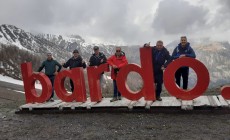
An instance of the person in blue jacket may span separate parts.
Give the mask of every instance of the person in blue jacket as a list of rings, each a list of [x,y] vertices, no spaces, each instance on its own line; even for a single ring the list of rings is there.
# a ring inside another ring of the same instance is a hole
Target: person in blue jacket
[[[44,61],[43,62],[41,66],[39,67],[38,72],[42,71],[43,69],[44,68],[45,68],[45,72],[46,76],[50,79],[52,86],[52,93],[51,97],[46,101],[54,101],[53,96],[54,98],[54,87],[53,89],[54,83],[55,75],[57,75],[57,74],[61,69],[62,68],[61,64],[57,62],[57,61],[53,59],[52,55],[49,51],[47,54],[47,59]],[[58,70],[56,70],[56,66],[58,66]]]
[[[181,43],[179,44],[178,45],[174,50],[172,55],[173,59],[176,59],[184,57],[196,58],[196,55],[189,42],[187,42],[187,38],[186,36],[182,36],[181,39]],[[181,76],[183,80],[183,89],[186,90],[187,90],[188,86],[189,67],[182,67],[178,69],[175,74],[176,83],[180,88]]]
[[[163,72],[167,66],[171,61],[172,60],[169,52],[163,45],[163,41],[159,40],[158,42],[157,40],[156,46],[152,47],[152,57],[153,63],[154,77],[154,81],[156,89],[156,98],[158,101],[162,101],[162,99],[160,95],[162,91],[163,77]],[[145,44],[144,47],[150,47],[150,44]]]

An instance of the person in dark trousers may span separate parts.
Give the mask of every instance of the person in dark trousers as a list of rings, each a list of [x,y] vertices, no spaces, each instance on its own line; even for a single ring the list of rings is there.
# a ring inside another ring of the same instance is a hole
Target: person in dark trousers
[[[187,42],[187,38],[186,36],[182,36],[181,39],[181,43],[179,44],[178,45],[174,50],[172,55],[173,59],[179,59],[177,58],[187,57],[196,58],[196,55],[189,42]],[[182,67],[178,69],[175,74],[175,77],[177,85],[180,87],[181,78],[182,76],[183,82],[183,89],[186,90],[187,90],[188,86],[189,67]]]
[[[116,78],[118,73],[120,69],[121,68],[129,63],[128,62],[127,60],[124,52],[122,52],[121,47],[116,47],[116,53],[109,58],[108,57],[107,63],[112,67],[111,74],[111,78],[113,79],[114,93],[113,98],[109,101],[111,102],[118,101],[116,100],[121,100],[121,94],[118,90],[117,87],[117,83]]]
[[[158,42],[157,40],[156,47],[155,45],[152,49],[152,58],[154,70],[154,80],[156,92],[156,98],[158,101],[162,101],[162,99],[160,95],[162,91],[163,77],[163,72],[167,66],[172,60],[171,56],[170,56],[169,52],[163,45],[163,41],[159,40]],[[145,44],[144,47],[150,47],[150,44]]]
[[[80,55],[79,56],[79,52],[78,50],[74,50],[73,53],[73,57],[70,58],[67,62],[62,64],[62,65],[64,68],[68,68],[69,67],[70,69],[80,67],[86,68],[86,65],[84,61]],[[74,90],[74,85],[72,80],[70,78],[70,83],[72,93]]]
[[[89,66],[96,66],[96,67],[101,65],[102,64],[106,63],[107,62],[107,58],[106,57],[103,53],[99,51],[99,47],[98,46],[94,46],[93,51],[94,49],[94,52],[90,58],[89,62]],[[102,73],[100,79],[100,83],[102,88],[102,84],[103,74],[105,73]]]
[[[54,98],[54,83],[55,75],[57,75],[57,74],[61,69],[62,68],[61,64],[60,64],[55,60],[52,58],[52,54],[51,53],[47,53],[47,60],[43,61],[42,65],[39,67],[38,72],[40,72],[44,69],[42,68],[45,68],[45,73],[46,75],[50,80],[52,84],[52,94],[48,101],[54,101],[53,96]],[[56,72],[56,66],[58,66],[58,70]]]

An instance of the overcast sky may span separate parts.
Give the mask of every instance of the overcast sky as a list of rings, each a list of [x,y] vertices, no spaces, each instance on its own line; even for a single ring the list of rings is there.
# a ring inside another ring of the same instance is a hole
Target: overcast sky
[[[146,0],[1,0],[0,9],[0,24],[11,24],[30,32],[35,32],[57,34],[68,35],[73,34],[77,34],[83,37],[87,42],[94,43],[114,43],[119,45],[126,44],[142,44],[146,42],[151,42],[155,45],[155,41],[160,39],[164,41],[166,44],[178,39],[183,35],[185,35],[189,38],[197,39],[202,38],[210,38],[213,40],[223,40],[230,41],[230,0]]]

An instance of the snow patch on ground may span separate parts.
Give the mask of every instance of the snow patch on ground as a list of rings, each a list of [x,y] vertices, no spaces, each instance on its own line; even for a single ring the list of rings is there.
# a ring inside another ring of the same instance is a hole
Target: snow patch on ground
[[[15,91],[16,92],[24,94],[26,93],[24,91],[14,90],[8,88],[7,90]]]
[[[12,77],[4,76],[0,74],[0,81],[1,81],[14,84],[19,85],[25,86],[24,85],[23,81],[11,78]],[[42,89],[42,88],[41,84],[37,84],[36,82],[35,87],[37,89]]]

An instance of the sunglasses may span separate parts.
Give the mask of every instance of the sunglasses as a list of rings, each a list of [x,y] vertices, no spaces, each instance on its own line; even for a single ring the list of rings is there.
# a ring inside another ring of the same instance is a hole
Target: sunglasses
[[[121,52],[121,50],[116,50],[116,52]]]

